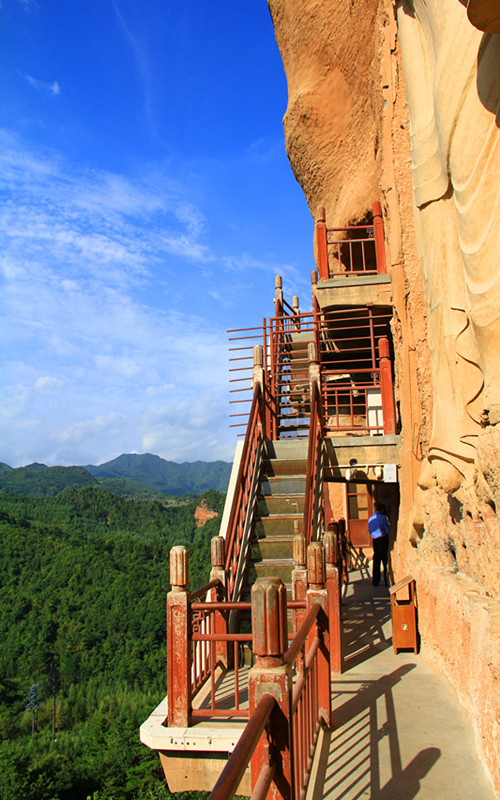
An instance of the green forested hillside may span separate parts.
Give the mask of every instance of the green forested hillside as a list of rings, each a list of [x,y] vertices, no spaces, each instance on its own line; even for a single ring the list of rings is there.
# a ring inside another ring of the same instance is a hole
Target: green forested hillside
[[[13,493],[31,497],[55,496],[62,491],[67,489],[98,485],[98,480],[84,468],[79,466],[67,467],[48,467],[44,465],[34,464],[30,466],[4,470],[0,472],[0,492]]]
[[[186,462],[178,464],[148,453],[149,454],[122,454],[117,458],[99,466],[86,465],[86,469],[97,478],[122,478],[147,485],[170,494],[200,494],[210,489],[214,489],[226,492],[231,468],[231,464],[222,461],[210,462]]]
[[[164,695],[166,679],[165,596],[168,589],[169,551],[172,544],[185,544],[190,552],[191,580],[193,587],[207,581],[210,564],[210,538],[217,533],[220,515],[197,530],[192,517],[198,500],[171,508],[155,501],[135,501],[124,499],[92,486],[65,492],[56,497],[38,499],[0,494],[0,705],[0,797],[5,800],[144,800],[169,798],[160,770],[158,757],[138,742],[138,727]],[[35,735],[31,735],[32,713],[24,709],[31,684],[39,684],[40,707],[35,714]],[[207,505],[221,513],[224,498],[215,491],[205,494]],[[53,688],[55,689],[56,735],[52,737]]]
[[[168,501],[168,496],[199,495],[212,489],[225,492],[228,484],[231,467],[229,463],[221,461],[211,462],[187,462],[180,464],[167,461],[155,455],[124,454],[113,460],[98,466],[49,467],[37,462],[24,467],[14,468],[0,462],[0,492],[11,493],[31,497],[54,497],[63,491],[88,486],[99,486],[117,495],[136,499],[156,497]]]

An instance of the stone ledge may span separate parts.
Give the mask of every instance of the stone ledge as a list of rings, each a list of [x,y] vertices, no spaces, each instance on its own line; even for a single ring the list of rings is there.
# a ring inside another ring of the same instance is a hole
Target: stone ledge
[[[336,277],[318,281],[317,285],[317,289],[321,290],[324,289],[350,287],[366,285],[389,284],[391,283],[391,277],[387,274],[370,274],[366,275],[360,274],[352,275],[352,274],[345,277]]]

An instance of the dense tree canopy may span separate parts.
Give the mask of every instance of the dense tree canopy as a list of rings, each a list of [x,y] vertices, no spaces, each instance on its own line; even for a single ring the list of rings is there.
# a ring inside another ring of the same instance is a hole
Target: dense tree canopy
[[[130,501],[95,487],[75,488],[50,499],[0,494],[0,641],[0,797],[4,800],[150,800],[166,800],[170,797],[160,770],[158,757],[138,742],[138,727],[166,692],[165,597],[169,587],[169,549],[175,544],[185,544],[190,552],[191,586],[201,586],[208,578],[210,566],[210,538],[217,534],[224,497],[213,490],[204,495],[208,506],[220,515],[196,529],[193,516],[200,498],[169,507],[158,501]],[[31,735],[32,712],[25,708],[31,685],[38,684],[40,705],[36,712],[35,736]],[[54,695],[56,735],[53,740],[52,729]],[[202,797],[197,792],[185,797]]]

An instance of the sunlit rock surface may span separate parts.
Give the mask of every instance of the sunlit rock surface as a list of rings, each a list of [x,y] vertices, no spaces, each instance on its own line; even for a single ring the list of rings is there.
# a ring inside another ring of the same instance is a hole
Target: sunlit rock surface
[[[400,2],[336,0],[270,0],[269,4],[288,82],[289,98],[284,123],[287,153],[293,170],[307,198],[313,217],[318,206],[325,206],[328,227],[342,226],[366,219],[374,200],[381,201],[385,220],[388,269],[392,282],[397,403],[402,427],[401,501],[397,539],[391,552],[396,578],[410,572],[417,579],[422,654],[445,671],[474,720],[479,754],[500,793],[499,754],[500,602],[500,536],[497,513],[500,491],[500,262],[499,165],[500,35],[494,31],[497,5],[489,0],[455,0]]]

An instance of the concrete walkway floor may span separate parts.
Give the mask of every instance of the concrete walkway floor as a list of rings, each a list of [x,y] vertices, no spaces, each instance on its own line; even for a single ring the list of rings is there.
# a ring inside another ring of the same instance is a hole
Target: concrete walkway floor
[[[343,675],[332,683],[334,732],[323,737],[316,762],[317,776],[312,776],[307,800],[356,800],[363,797],[372,800],[468,800],[495,800],[496,796],[477,757],[471,724],[448,680],[433,670],[420,656],[405,652],[394,653],[392,643],[390,599],[386,586],[373,588],[368,572],[350,572],[350,582],[343,602],[344,654]]]

